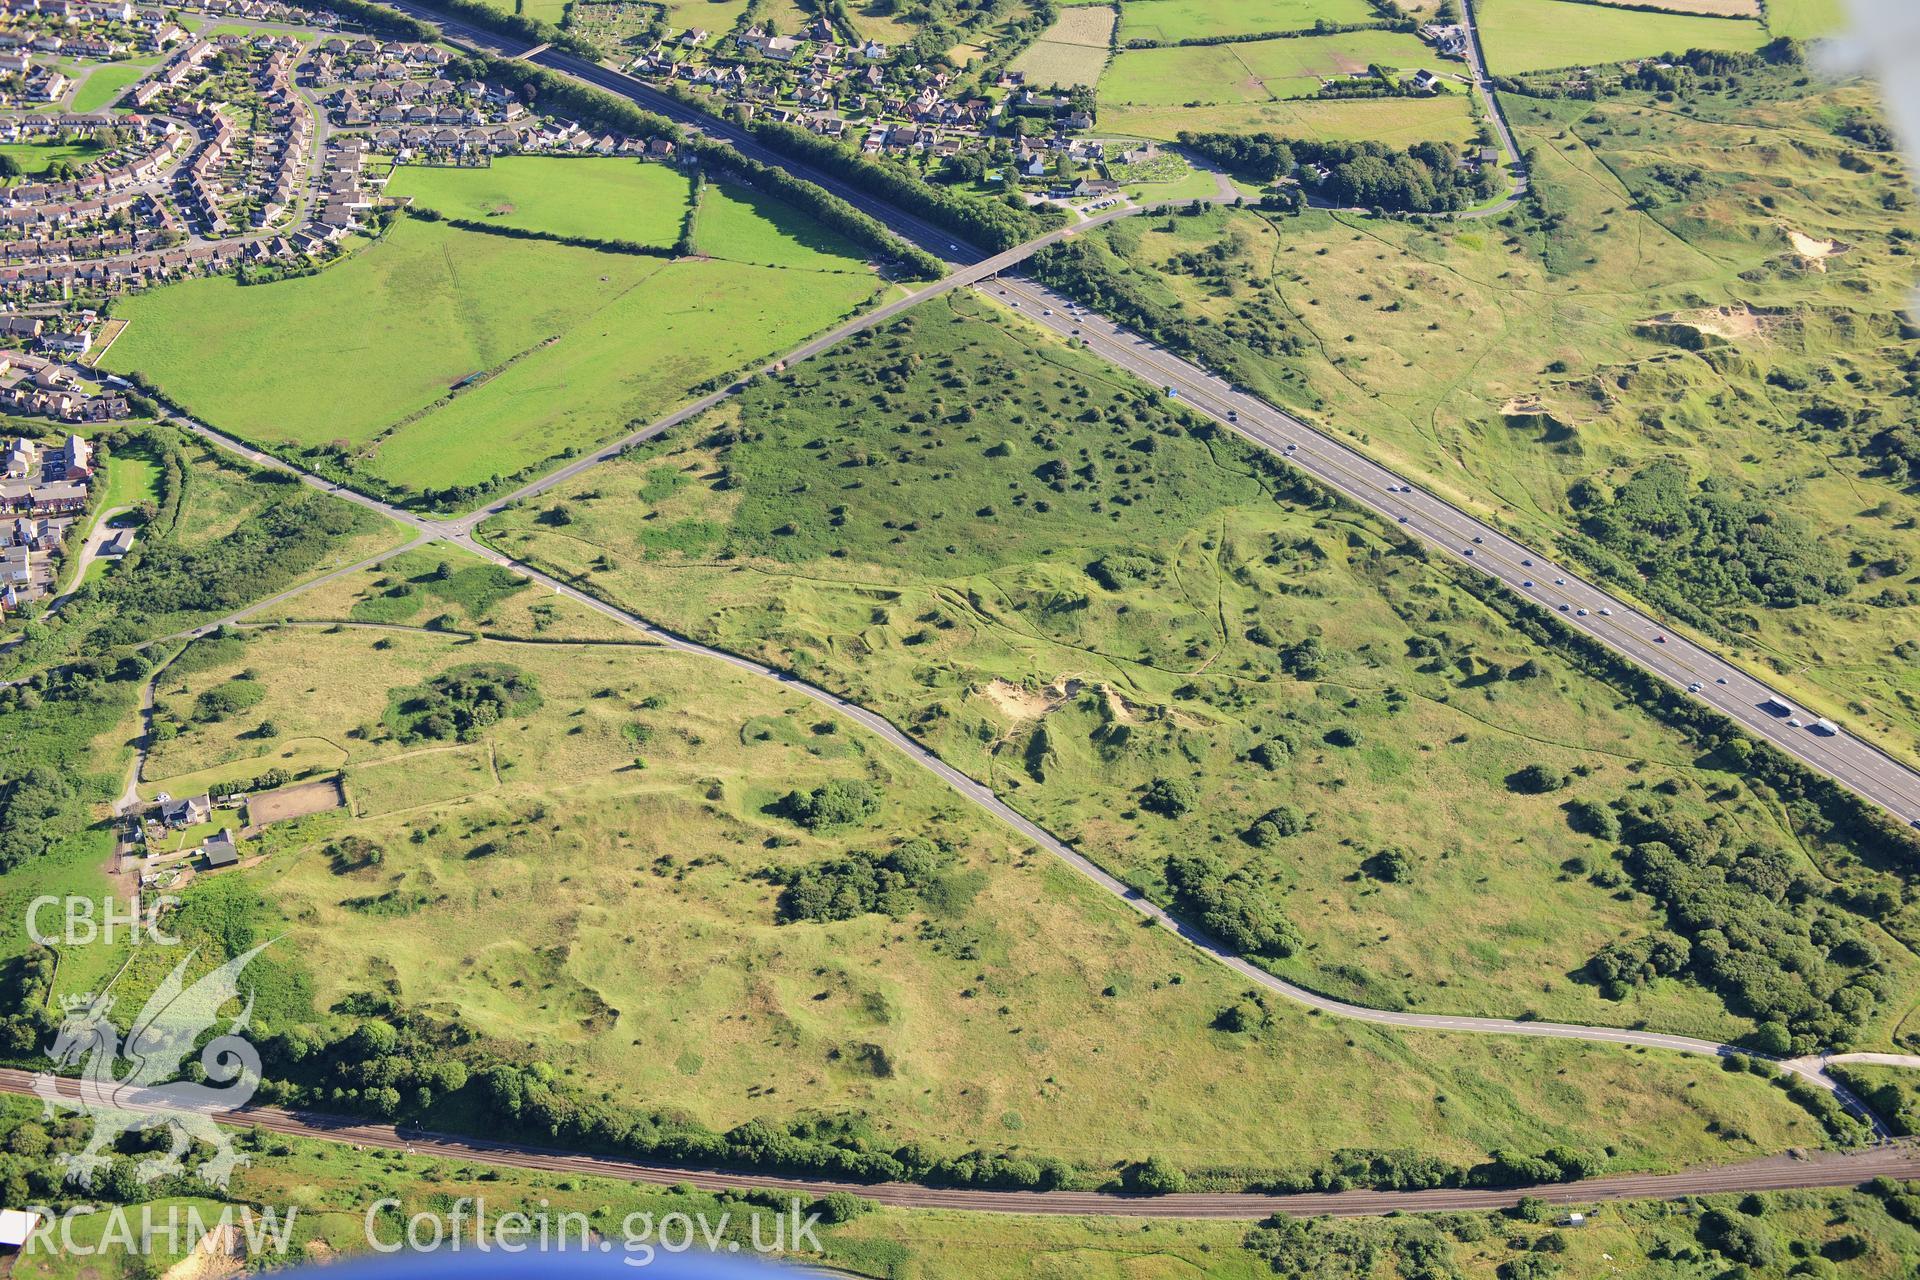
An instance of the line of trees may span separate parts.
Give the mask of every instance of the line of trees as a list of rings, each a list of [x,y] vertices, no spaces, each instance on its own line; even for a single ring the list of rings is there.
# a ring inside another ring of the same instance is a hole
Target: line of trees
[[[1318,166],[1328,171],[1324,179],[1302,181],[1333,203],[1402,212],[1446,212],[1492,197],[1500,181],[1494,167],[1468,168],[1457,145],[1447,141],[1419,142],[1401,150],[1378,142],[1338,142],[1290,138],[1271,133],[1244,134],[1180,131],[1179,141],[1237,175],[1259,183],[1272,183],[1304,166]]]
[[[1126,41],[1125,49],[1139,49],[1185,47],[1199,47],[1340,34],[1369,30],[1413,32],[1418,25],[1412,18],[1340,23],[1318,19],[1311,28],[1182,37],[1174,40],[1160,40],[1137,37]]]
[[[870,194],[890,202],[968,242],[995,251],[1007,250],[1061,223],[1063,215],[1056,211],[1044,215],[1030,210],[1016,194],[1007,199],[986,198],[932,185],[896,161],[866,157],[839,143],[797,127],[763,118],[748,125],[755,139],[774,150],[829,173]]]
[[[553,233],[524,227],[451,216],[424,206],[410,205],[405,207],[406,215],[421,221],[439,222],[462,230],[506,238],[556,243],[604,252],[671,259],[680,255],[678,247],[670,248],[621,239],[606,239]]]

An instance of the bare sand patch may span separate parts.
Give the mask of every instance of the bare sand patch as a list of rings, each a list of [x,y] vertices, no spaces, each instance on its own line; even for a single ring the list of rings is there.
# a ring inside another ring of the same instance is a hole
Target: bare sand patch
[[[248,825],[253,828],[342,807],[345,801],[339,778],[327,778],[281,788],[249,797],[247,803]]]
[[[1820,271],[1826,270],[1826,259],[1848,252],[1851,246],[1834,240],[1824,240],[1811,237],[1791,228],[1783,228],[1796,254]]]
[[[1777,312],[1757,311],[1745,303],[1736,305],[1667,313],[1651,318],[1650,324],[1685,326],[1701,332],[1736,342],[1769,339],[1785,325],[1785,316]]]
[[[1079,681],[1063,677],[1037,690],[997,678],[990,682],[980,691],[1000,713],[1017,724],[1042,718],[1079,689]]]
[[[230,1223],[215,1228],[200,1238],[191,1252],[163,1273],[162,1280],[212,1280],[239,1275],[243,1272],[246,1252],[239,1230]]]

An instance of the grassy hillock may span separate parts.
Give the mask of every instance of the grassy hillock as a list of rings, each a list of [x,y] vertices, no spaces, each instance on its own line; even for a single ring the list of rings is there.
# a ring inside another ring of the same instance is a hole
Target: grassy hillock
[[[1708,755],[1516,631],[1453,572],[1404,547],[1386,527],[1333,508],[1237,441],[1189,424],[1166,401],[973,302],[919,316],[749,392],[675,442],[656,445],[488,526],[496,544],[691,635],[786,666],[883,712],[1112,870],[1253,945],[1275,969],[1317,988],[1379,1006],[1650,1025],[1734,1037],[1789,1014],[1772,1003],[1721,997],[1671,972],[1639,985],[1608,982],[1589,965],[1605,948],[1667,925],[1668,911],[1616,859],[1620,831],[1582,816],[1631,796],[1778,849],[1877,944],[1871,963],[1881,993],[1843,1018],[1849,1038],[1883,1040],[1913,1000],[1913,954],[1881,926],[1907,934],[1899,875],[1866,863],[1744,781],[1737,761]]]
[[[1798,68],[1706,60],[1674,90],[1577,101],[1502,95],[1533,164],[1534,197],[1521,211],[1486,222],[1428,224],[1313,213],[1293,218],[1241,212],[1122,222],[1042,263],[1048,271],[1450,497],[1634,591],[1674,622],[1692,625],[1801,699],[1910,760],[1920,759],[1920,670],[1912,640],[1920,623],[1920,505],[1912,484],[1913,373],[1920,349],[1905,319],[1920,221],[1865,90],[1808,83]]]
[[[488,1061],[507,1061],[580,1102],[648,1115],[643,1149],[733,1160],[770,1158],[702,1139],[760,1119],[772,1132],[882,1155],[914,1141],[945,1157],[979,1146],[1096,1181],[1149,1154],[1214,1181],[1303,1174],[1335,1148],[1419,1150],[1467,1166],[1494,1150],[1611,1149],[1619,1166],[1669,1165],[1820,1140],[1815,1123],[1767,1083],[1695,1061],[1557,1043],[1390,1035],[1244,996],[1242,984],[981,816],[866,735],[778,689],[648,645],[490,639],[389,624],[251,630],[196,647],[159,682],[160,714],[181,723],[153,755],[154,780],[239,768],[281,742],[321,739],[341,747],[350,808],[272,830],[258,870],[218,881],[223,936],[290,935],[280,987],[292,995],[265,1015],[306,1049],[276,1059],[304,1101],[341,1108],[396,1108],[440,1125],[501,1126],[483,1088],[369,1094],[356,1065],[325,1066],[370,1015],[404,1026],[423,1054],[457,1054],[478,1077]],[[240,713],[208,719],[193,712],[205,695],[245,678],[265,693]],[[121,987],[137,992],[166,957],[137,957]],[[1359,1112],[1336,1099],[1364,1087],[1375,1103]],[[448,721],[445,737],[420,731],[436,709]],[[1123,1130],[1104,1119],[1117,1101],[1133,1116]],[[982,1179],[1027,1177],[988,1163]]]

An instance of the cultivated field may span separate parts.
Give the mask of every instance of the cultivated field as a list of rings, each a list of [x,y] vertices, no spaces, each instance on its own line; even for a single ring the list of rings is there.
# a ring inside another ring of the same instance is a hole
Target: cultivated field
[[[1246,872],[1299,930],[1305,942],[1278,969],[1369,1004],[1737,1033],[1741,1019],[1699,987],[1661,981],[1614,1000],[1578,978],[1585,961],[1609,941],[1658,924],[1660,913],[1592,871],[1611,853],[1572,827],[1563,806],[1662,783],[1719,818],[1799,843],[1732,770],[1698,760],[1668,729],[1621,707],[1615,692],[1549,662],[1436,569],[1391,551],[1367,526],[1274,501],[1238,449],[1189,439],[1141,392],[1122,390],[1102,368],[977,317],[932,311],[870,345],[827,357],[759,390],[672,445],[610,468],[487,526],[496,544],[701,639],[807,673],[901,724],[1130,882],[1159,886],[1168,856],[1200,849]],[[925,371],[855,417],[840,404],[910,342]],[[907,416],[956,376],[975,390],[965,417],[916,429]],[[1419,867],[1409,884],[1369,875],[1366,861],[1384,845],[1406,845]],[[1173,778],[1201,798],[1174,823],[1143,800],[1156,780]],[[1310,828],[1265,844],[1250,833],[1276,804],[1296,809]],[[1528,795],[1511,780],[1532,763],[1580,780],[1565,791]],[[1273,655],[1309,639],[1331,657],[1289,680]],[[1883,1036],[1912,1001],[1915,969],[1907,960],[1877,1028]],[[1834,867],[1849,856],[1837,848],[1813,854]],[[902,520],[901,493],[923,515]]]
[[[1364,73],[1371,64],[1409,70],[1438,64],[1430,49],[1413,36],[1395,32],[1368,30],[1335,35],[1173,48],[1121,51],[1102,83],[1102,99],[1105,103],[1170,106],[1192,103],[1231,103],[1307,97],[1317,92],[1323,80]]]
[[[318,1011],[356,991],[377,990],[427,1014],[458,1019],[514,1060],[544,1060],[578,1085],[635,1105],[666,1104],[720,1128],[751,1118],[840,1112],[888,1145],[918,1139],[957,1149],[989,1144],[1098,1166],[1156,1151],[1188,1166],[1294,1166],[1355,1143],[1475,1157],[1492,1145],[1616,1144],[1621,1167],[1721,1158],[1815,1140],[1810,1121],[1772,1088],[1709,1062],[1515,1040],[1390,1036],[1275,1005],[1257,1028],[1232,1034],[1208,1027],[1242,985],[973,812],[864,734],[777,690],[712,664],[651,650],[469,641],[426,632],[290,629],[258,635],[192,673],[188,696],[223,686],[250,670],[268,693],[256,711],[293,730],[349,740],[353,794],[420,770],[416,804],[382,817],[309,819],[246,878],[287,932]],[[936,907],[827,923],[779,923],[766,869],[822,864],[856,849],[886,849],[906,835],[937,841],[954,859]],[[498,719],[469,745],[427,756],[389,735],[394,713],[424,681],[474,663],[515,670],[539,692],[539,709]],[[870,819],[810,832],[781,814],[781,795],[838,778],[875,784],[883,800]],[[166,747],[183,761],[232,751],[240,724],[199,725]],[[379,846],[379,860],[334,847],[348,833]],[[497,786],[467,766],[489,751]],[[406,799],[397,782],[378,803]]]
[[[1036,42],[1020,53],[1010,64],[1011,69],[1024,74],[1028,83],[1037,86],[1094,86],[1105,67],[1117,14],[1111,6],[1089,4],[1063,8],[1055,21]]]
[[[1244,103],[1190,107],[1137,107],[1110,105],[1102,108],[1101,125],[1119,134],[1171,141],[1182,131],[1271,132],[1287,137],[1332,141],[1377,141],[1402,148],[1421,141],[1469,141],[1474,135],[1474,124],[1463,92],[1434,97],[1321,100]]]
[[[1644,12],[1572,0],[1485,0],[1476,7],[1476,18],[1491,73],[1514,74],[1538,69],[1596,65],[1700,48],[1739,51],[1756,50],[1769,39],[1769,31],[1756,21]]]
[[[1120,30],[1121,44],[1140,39],[1168,44],[1187,39],[1312,30],[1317,22],[1348,24],[1375,21],[1376,13],[1362,0],[1136,0],[1126,3]]]
[[[662,411],[704,380],[762,359],[859,307],[876,289],[872,275],[843,243],[774,201],[744,201],[710,189],[713,226],[696,221],[696,238],[711,257],[674,261],[495,236],[411,220],[317,276],[246,288],[224,278],[188,282],[128,299],[119,312],[132,323],[104,363],[117,371],[136,371],[213,424],[274,449],[327,451],[343,466],[403,493],[482,484],[601,441]],[[565,205],[566,226],[638,226],[630,201],[649,187],[660,206],[648,223],[661,233],[684,213],[683,178],[620,161],[561,161],[583,206],[534,202],[526,216],[555,227]],[[532,170],[504,180],[488,169],[434,174],[437,197],[477,211],[505,192],[536,187]],[[607,165],[605,183],[585,180],[595,165]]]
[[[690,180],[684,172],[666,165],[632,160],[527,156],[500,158],[484,169],[399,165],[386,190],[391,197],[407,198],[447,216],[568,237],[629,241],[662,248],[671,247],[680,235],[690,193]]]

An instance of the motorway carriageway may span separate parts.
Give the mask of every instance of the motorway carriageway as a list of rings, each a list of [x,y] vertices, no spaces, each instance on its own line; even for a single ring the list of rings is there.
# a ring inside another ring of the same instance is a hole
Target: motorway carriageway
[[[1354,449],[1093,313],[1069,308],[1068,299],[1032,283],[1002,276],[986,293],[1021,306],[1028,316],[1065,337],[1078,337],[1093,353],[1157,386],[1176,390],[1191,406],[1263,448],[1280,454],[1341,495],[1394,521],[1453,559],[1478,568],[1590,636],[1682,689],[1699,684],[1694,696],[1809,767],[1831,777],[1910,824],[1920,827],[1920,774],[1845,729],[1827,735],[1786,721],[1814,717],[1763,710],[1768,703],[1794,704],[1742,669],[1432,494],[1419,490]],[[987,277],[990,270],[1010,270],[1045,245],[1139,209],[1124,209],[1048,235],[989,258],[924,221],[810,167],[768,150],[738,126],[680,103],[637,79],[554,49],[540,51],[535,61],[726,141],[755,160],[782,167],[825,188],[931,251],[961,264],[964,279]],[[409,0],[396,0],[397,6],[482,47],[505,50],[503,38]]]
[[[1386,518],[1458,562],[1496,579],[1517,595],[1672,683],[1813,769],[1830,776],[1914,826],[1920,826],[1920,775],[1865,741],[1840,729],[1828,734],[1789,719],[1815,720],[1800,709],[1769,711],[1766,706],[1792,708],[1790,701],[1739,667],[1668,629],[1660,622],[1440,498],[1422,490],[1348,446],[1252,396],[1235,390],[1230,383],[1077,305],[1064,296],[1026,280],[1005,277],[979,287],[991,298],[1017,308],[1030,319],[1166,392],[1240,436],[1286,459],[1332,490]]]

